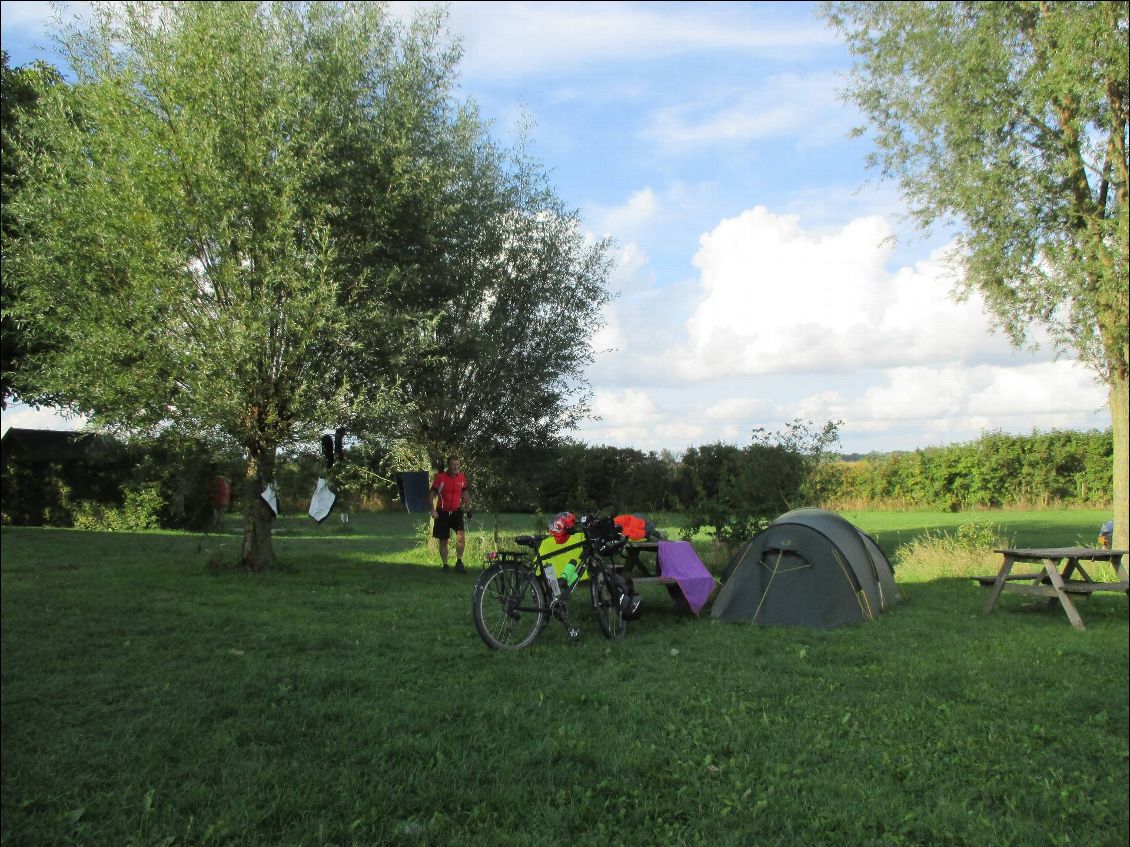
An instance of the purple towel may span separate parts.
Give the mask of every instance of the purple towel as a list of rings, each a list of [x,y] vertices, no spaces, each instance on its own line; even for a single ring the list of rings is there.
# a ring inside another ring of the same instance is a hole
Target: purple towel
[[[704,606],[715,588],[715,580],[700,560],[689,541],[676,542],[660,541],[658,545],[658,574],[676,579],[677,589],[696,616]],[[676,586],[668,586],[671,590]]]

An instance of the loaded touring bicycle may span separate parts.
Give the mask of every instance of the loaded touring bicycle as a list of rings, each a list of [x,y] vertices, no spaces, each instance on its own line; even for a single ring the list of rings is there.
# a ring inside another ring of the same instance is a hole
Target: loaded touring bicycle
[[[604,636],[611,639],[623,637],[627,621],[639,616],[640,600],[617,557],[628,541],[613,520],[613,511],[605,509],[595,514],[581,517],[571,529],[566,546],[555,548],[551,558],[539,552],[542,542],[549,536],[519,536],[514,541],[529,551],[499,551],[487,556],[492,563],[478,579],[473,592],[472,608],[476,629],[485,643],[495,650],[518,650],[533,644],[552,616],[564,625],[571,639],[579,638],[580,631],[569,619],[569,600],[587,575],[592,606]],[[548,559],[560,560],[563,553],[576,553],[560,573]]]

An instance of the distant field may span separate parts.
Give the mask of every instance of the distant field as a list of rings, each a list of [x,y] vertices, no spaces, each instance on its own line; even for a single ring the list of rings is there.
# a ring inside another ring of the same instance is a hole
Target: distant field
[[[125,535],[9,528],[2,531],[2,807],[0,841],[5,845],[701,844],[710,845],[1126,845],[1130,698],[1127,597],[1101,593],[1080,606],[1088,631],[1076,633],[1059,610],[1012,595],[988,618],[980,614],[985,592],[966,579],[904,570],[908,600],[878,622],[826,632],[723,624],[678,613],[661,589],[646,593],[646,613],[619,643],[606,642],[583,606],[575,609],[584,635],[574,646],[556,624],[526,653],[502,656],[485,650],[472,625],[469,600],[473,578],[439,573],[435,554],[423,548],[424,521],[377,513],[317,527],[307,518],[282,518],[275,527],[280,568],[260,578],[229,568],[238,538],[154,532]],[[1089,543],[1105,516],[1101,512],[848,513],[891,554],[918,534],[991,520],[1018,546]],[[530,516],[503,516],[502,537],[535,528]],[[703,557],[715,563],[724,556],[701,539]]]

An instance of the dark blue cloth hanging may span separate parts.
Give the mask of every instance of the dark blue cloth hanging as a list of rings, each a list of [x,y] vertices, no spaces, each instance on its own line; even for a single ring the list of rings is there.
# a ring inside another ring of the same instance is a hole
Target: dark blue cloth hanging
[[[399,473],[395,476],[400,498],[406,509],[410,513],[430,513],[431,507],[429,492],[429,474],[425,471]]]

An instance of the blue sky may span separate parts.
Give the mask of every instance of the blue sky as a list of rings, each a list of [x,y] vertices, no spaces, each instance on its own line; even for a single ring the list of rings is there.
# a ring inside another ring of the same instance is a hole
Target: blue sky
[[[794,417],[842,420],[843,451],[905,449],[974,438],[984,429],[1083,428],[1108,426],[1105,392],[1085,369],[1047,349],[1016,351],[992,327],[975,298],[959,305],[949,295],[956,279],[945,257],[948,233],[919,234],[905,221],[898,191],[864,168],[869,141],[847,135],[860,116],[836,96],[851,62],[846,49],[806,3],[487,3],[451,4],[450,27],[463,44],[462,94],[475,100],[504,140],[526,119],[533,120],[533,152],[545,163],[565,203],[580,209],[590,234],[615,238],[617,262],[611,285],[621,296],[606,310],[607,325],[593,341],[598,354],[589,374],[598,420],[587,421],[577,434],[588,442],[677,450],[719,439],[744,443],[755,425],[775,428]],[[2,3],[2,40],[15,65],[51,55],[46,29],[50,3]],[[44,411],[15,406],[3,414],[3,426],[72,425]],[[407,19],[419,3],[394,3],[393,14]],[[66,14],[82,14],[84,4],[69,4]]]

